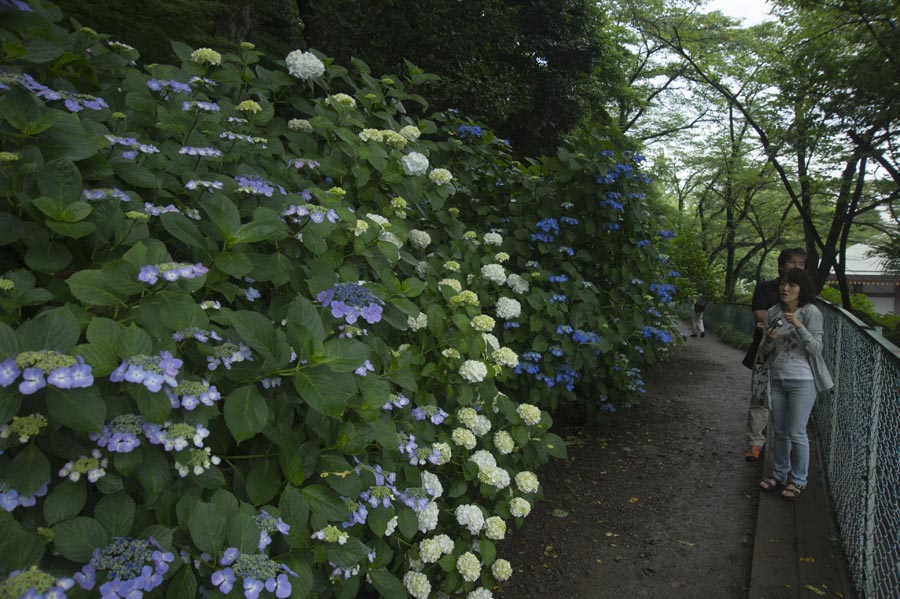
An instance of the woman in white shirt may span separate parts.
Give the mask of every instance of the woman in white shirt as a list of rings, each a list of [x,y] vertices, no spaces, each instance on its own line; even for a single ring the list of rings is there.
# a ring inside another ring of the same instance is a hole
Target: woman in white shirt
[[[822,343],[824,332],[822,312],[814,305],[815,291],[809,275],[804,270],[794,269],[784,273],[779,282],[779,304],[769,309],[766,324],[767,335],[760,347],[759,359],[769,360],[771,406],[775,431],[775,447],[773,475],[760,483],[761,490],[769,492],[777,491],[786,499],[793,500],[798,499],[806,487],[809,467],[809,444],[806,427],[818,392],[828,390],[834,385],[822,355]]]

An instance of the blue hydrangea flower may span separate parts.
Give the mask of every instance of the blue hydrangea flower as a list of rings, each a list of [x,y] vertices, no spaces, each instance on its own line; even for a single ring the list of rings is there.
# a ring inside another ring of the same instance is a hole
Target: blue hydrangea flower
[[[238,175],[233,178],[238,183],[238,191],[253,195],[262,195],[268,197],[272,197],[276,188],[273,184],[257,175]],[[282,186],[278,185],[277,187],[281,195],[286,195],[286,191]]]
[[[228,594],[234,586],[238,579],[242,580],[243,595],[247,599],[257,599],[263,589],[273,594],[280,599],[285,599],[290,596],[292,588],[288,575],[295,577],[298,576],[285,565],[275,562],[263,554],[241,554],[238,549],[233,547],[226,549],[219,563],[226,567],[213,573],[210,581],[224,594]]]
[[[378,304],[385,304],[371,290],[358,283],[337,283],[331,288],[322,291],[317,294],[317,299],[326,307],[330,306],[332,315],[336,318],[344,318],[347,324],[354,324],[360,316],[370,324],[380,322],[383,308]]]
[[[252,353],[249,347],[242,343],[236,344],[228,340],[227,342],[214,348],[213,354],[207,357],[207,367],[210,371],[214,371],[220,364],[224,366],[226,370],[230,370],[233,363],[245,361],[253,361]]]
[[[147,87],[154,91],[160,91],[164,93],[164,97],[171,93],[186,95],[193,93],[191,87],[188,83],[184,83],[173,80],[159,80],[154,78],[147,81]],[[191,80],[195,79],[199,79],[195,77]]]
[[[215,158],[220,157],[224,154],[222,151],[212,147],[202,147],[184,146],[179,149],[178,154],[183,155],[205,157],[211,157]]]
[[[9,358],[0,363],[0,387],[6,387],[13,383],[18,378],[21,373],[21,371],[16,362],[13,358]]]
[[[564,216],[560,218],[560,222],[564,224],[572,226],[580,224],[579,223],[579,219],[578,219],[574,217]]]
[[[201,180],[192,179],[185,183],[184,188],[190,190],[196,190],[202,188],[208,191],[217,190],[223,190],[224,185],[221,181]]]
[[[558,303],[567,303],[567,295],[553,293],[549,301],[551,304]]]
[[[138,277],[139,281],[152,285],[156,283],[161,277],[170,282],[173,282],[181,278],[190,279],[199,277],[208,273],[208,268],[201,263],[192,264],[186,263],[167,262],[153,265],[145,265],[141,267]]]
[[[658,233],[659,237],[664,240],[669,240],[675,237],[676,237],[676,233],[670,230],[663,230]]]
[[[365,377],[368,372],[373,372],[375,371],[374,367],[367,358],[363,364],[354,370],[354,373],[359,376]]]
[[[89,433],[89,438],[97,443],[100,448],[105,447],[110,453],[128,453],[140,446],[141,442],[139,435],[143,434],[144,419],[140,415],[130,414],[125,414],[116,417],[104,426],[101,433]]]
[[[115,198],[123,202],[130,202],[130,197],[123,191],[117,188],[105,188],[89,189],[85,188],[83,191],[83,197],[88,200],[98,200],[111,198]]]
[[[211,407],[221,399],[221,395],[215,386],[211,386],[206,380],[200,381],[180,381],[174,388],[164,387],[165,392],[168,397],[173,408],[182,408],[188,411],[192,411],[200,404]]]
[[[561,275],[551,275],[548,279],[549,282],[554,283],[560,283],[568,281],[568,276],[564,274],[559,274]]]
[[[26,570],[15,570],[11,572],[6,580],[0,581],[0,597],[15,597],[21,599],[66,599],[66,591],[74,587],[75,581],[71,578],[65,577],[59,578],[38,569],[35,565]]]
[[[272,541],[271,534],[277,531],[283,535],[289,534],[291,527],[280,518],[276,518],[262,509],[255,519],[257,524],[260,529],[260,539],[258,549],[262,552]]]
[[[11,488],[5,479],[0,478],[0,507],[6,511],[11,512],[17,507],[33,507],[36,503],[36,498],[42,497],[47,495],[49,480],[43,485],[32,495],[22,495],[15,489]]]
[[[140,599],[144,592],[150,591],[162,584],[164,575],[169,569],[169,565],[174,559],[174,554],[164,550],[154,538],[144,539],[133,539],[122,537],[117,537],[103,549],[98,548],[94,550],[92,559],[73,577],[84,590],[92,590],[96,585],[98,572],[105,572],[105,582],[98,588],[104,599]]]

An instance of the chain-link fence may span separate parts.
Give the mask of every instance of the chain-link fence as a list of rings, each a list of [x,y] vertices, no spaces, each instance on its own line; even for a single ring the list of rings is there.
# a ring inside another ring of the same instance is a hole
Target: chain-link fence
[[[834,376],[835,386],[831,392],[820,394],[814,413],[814,425],[826,475],[826,483],[836,517],[856,594],[859,599],[880,599],[900,597],[900,349],[872,332],[870,328],[846,311],[825,302],[819,302],[825,318],[825,358]],[[748,305],[717,304],[707,307],[707,323],[750,334],[754,325]]]

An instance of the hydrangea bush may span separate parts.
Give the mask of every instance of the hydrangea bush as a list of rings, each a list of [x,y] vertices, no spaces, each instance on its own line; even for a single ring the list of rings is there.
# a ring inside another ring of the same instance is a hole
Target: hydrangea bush
[[[565,452],[564,441],[550,431],[552,410],[561,398],[610,410],[639,396],[641,367],[659,358],[672,339],[666,309],[670,278],[644,197],[649,183],[639,170],[640,160],[595,131],[574,137],[553,157],[516,163],[503,140],[453,113],[411,118],[427,106],[414,88],[431,77],[413,68],[404,76],[374,77],[360,60],[349,70],[313,52],[294,51],[284,60],[262,57],[247,43],[237,55],[172,43],[181,65],[143,64],[138,51],[87,28],[68,30],[52,4],[0,1],[0,570],[0,597],[305,597],[486,597],[513,572],[497,544],[527,516],[542,490],[535,469]]]

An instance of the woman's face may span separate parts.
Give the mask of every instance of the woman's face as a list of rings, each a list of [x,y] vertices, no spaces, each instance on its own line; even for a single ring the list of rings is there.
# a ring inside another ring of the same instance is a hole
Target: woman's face
[[[798,302],[800,293],[800,285],[783,280],[779,284],[779,296],[782,304],[789,304]]]

